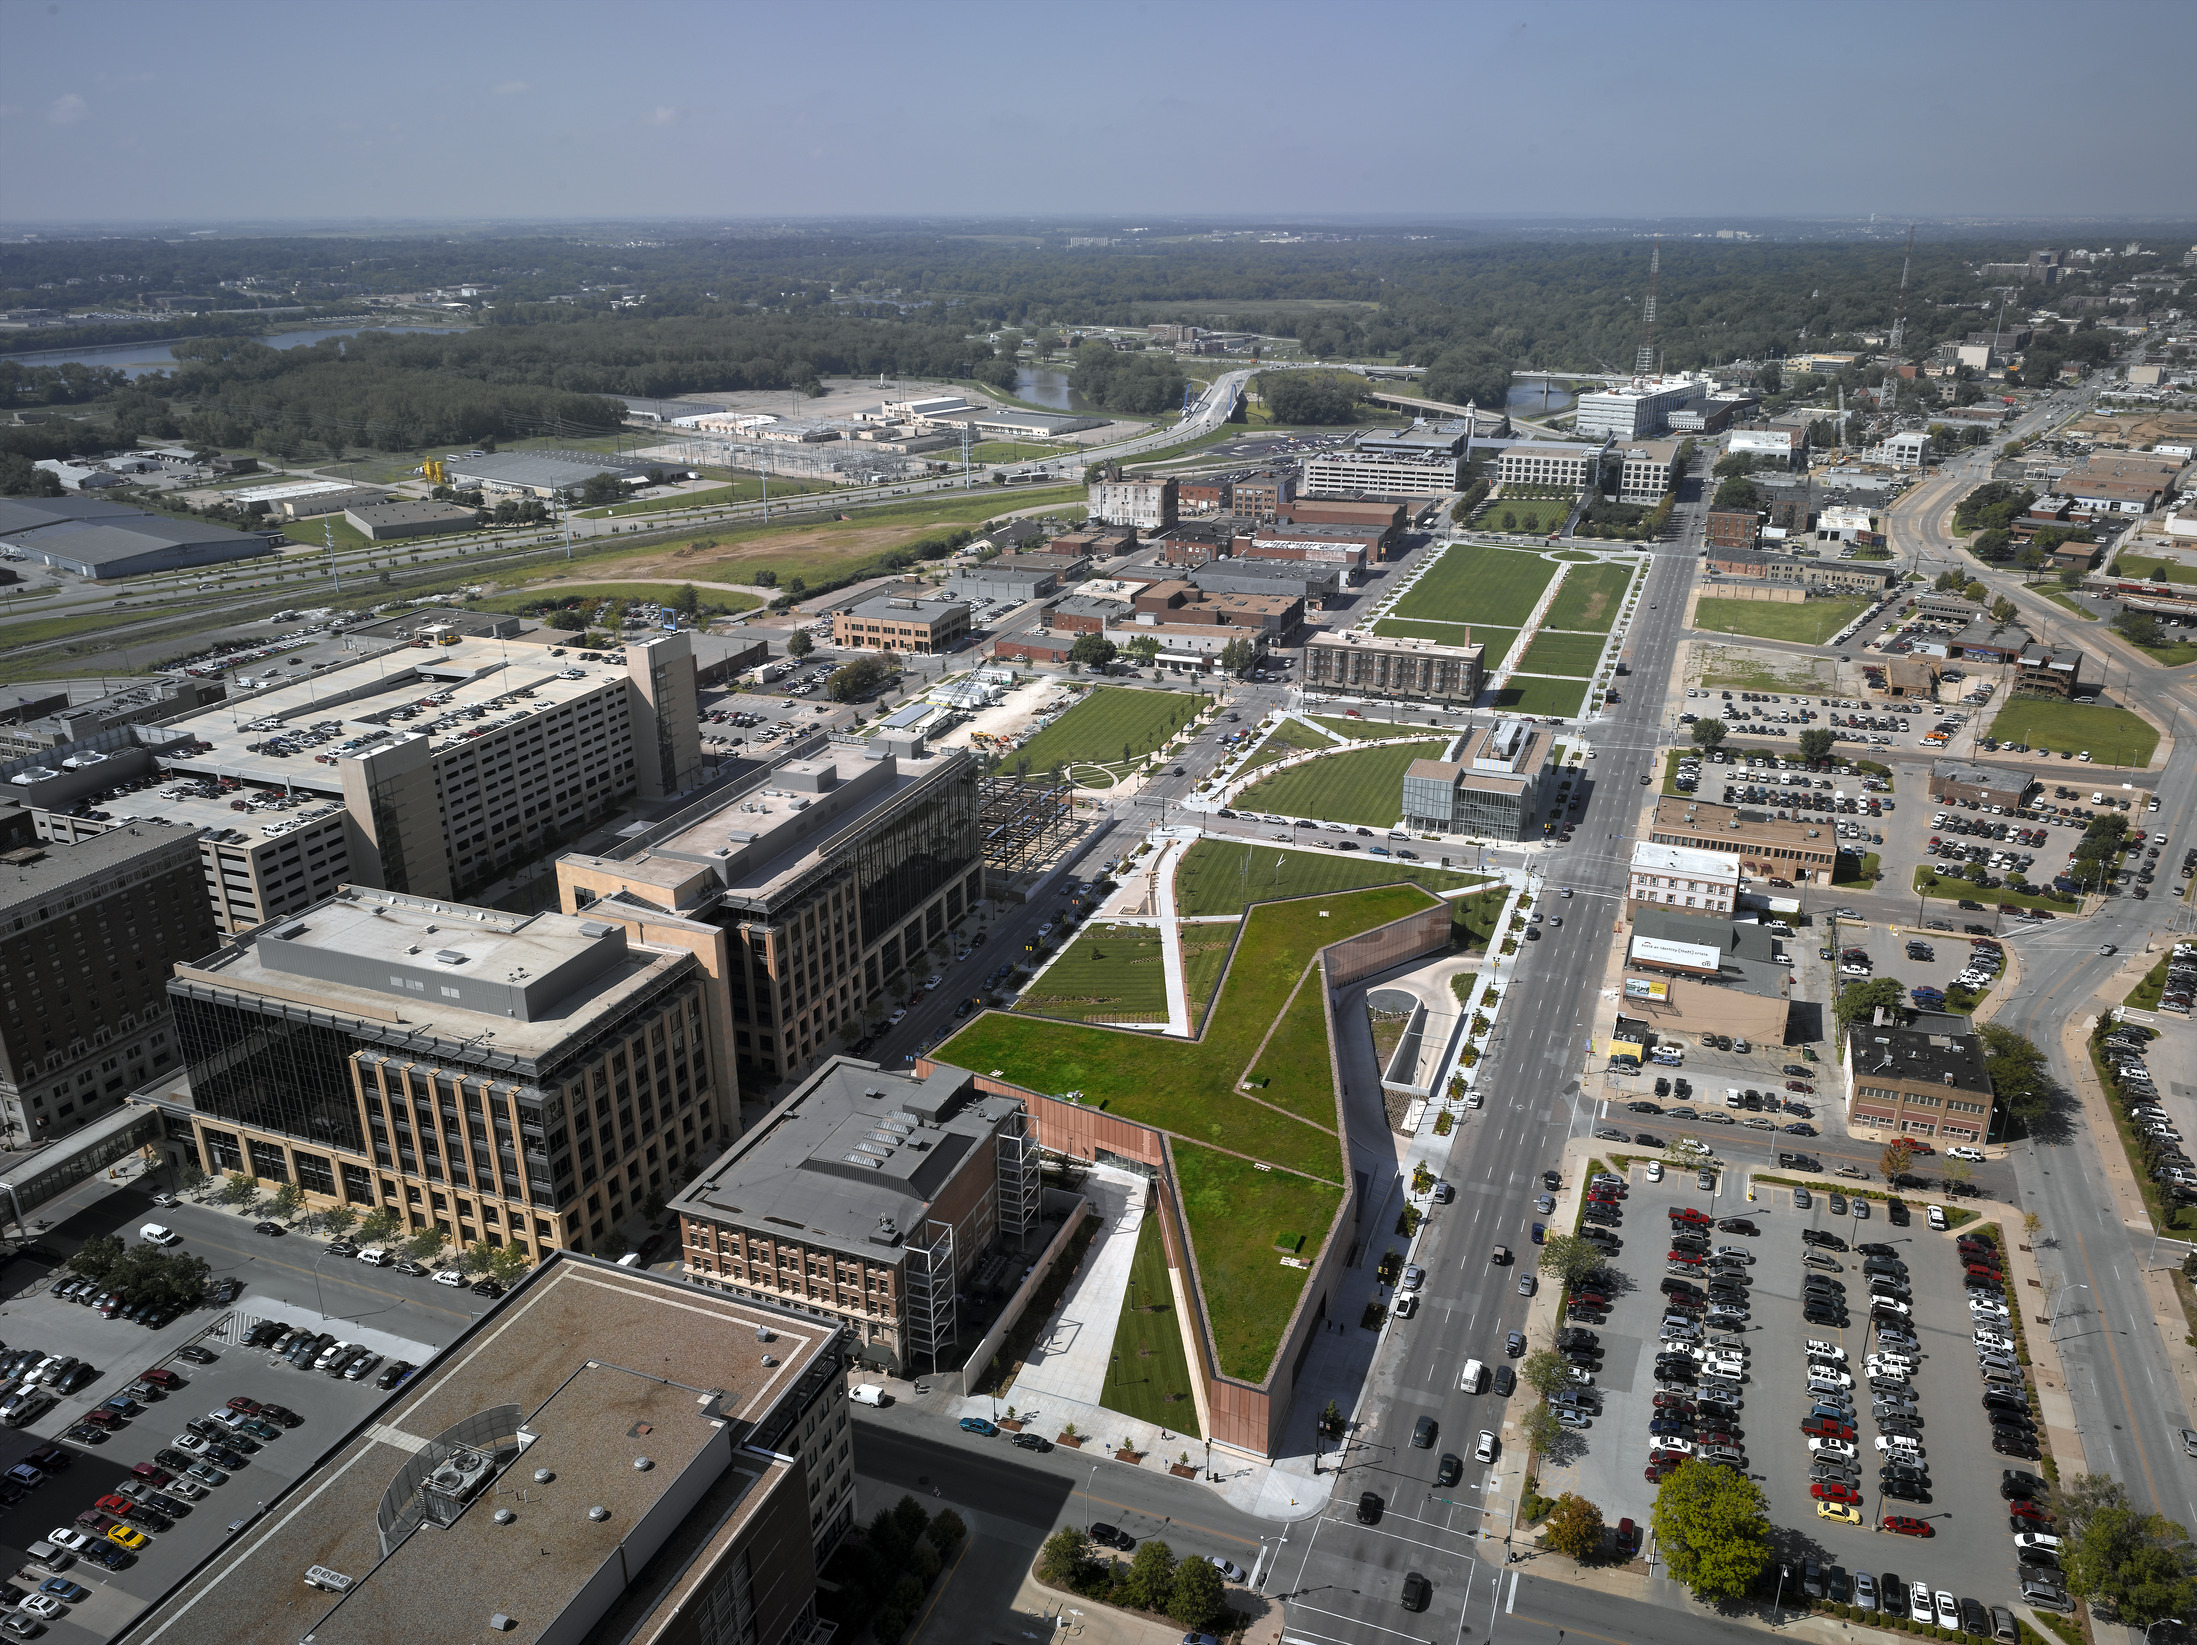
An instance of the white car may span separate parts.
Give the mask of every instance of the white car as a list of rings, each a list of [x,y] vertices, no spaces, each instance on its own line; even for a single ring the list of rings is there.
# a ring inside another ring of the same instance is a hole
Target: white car
[[[1896,1452],[1920,1461],[1926,1455],[1918,1439],[1908,1435],[1879,1434],[1873,1443],[1879,1452],[1892,1453]]]
[[[78,1530],[64,1527],[49,1531],[46,1536],[47,1541],[57,1547],[75,1552],[80,1551],[90,1545],[91,1539],[84,1533]]]
[[[1393,1300],[1392,1311],[1394,1317],[1401,1319],[1411,1317],[1415,1314],[1418,1300],[1415,1295],[1407,1293],[1398,1296]]]
[[[181,1237],[171,1229],[163,1225],[155,1223],[147,1223],[139,1229],[141,1238],[151,1243],[165,1247],[180,1243]]]
[[[1475,1449],[1475,1460],[1482,1463],[1492,1463],[1495,1459],[1497,1448],[1497,1439],[1495,1434],[1488,1430],[1480,1430]]]
[[[1660,1160],[1652,1160],[1647,1163],[1645,1172],[1646,1180],[1651,1183],[1660,1182],[1663,1177],[1663,1168]]]
[[[1851,1373],[1841,1370],[1835,1370],[1827,1366],[1819,1365],[1810,1368],[1807,1379],[1810,1387],[1826,1384],[1842,1389],[1850,1389],[1853,1384]]]
[[[469,1283],[467,1277],[461,1271],[454,1269],[446,1269],[435,1272],[432,1276],[432,1282],[456,1288],[463,1288]]]
[[[1732,1245],[1717,1246],[1714,1253],[1718,1258],[1735,1260],[1747,1265],[1753,1265],[1756,1260],[1754,1254],[1744,1248]]]
[[[2016,1345],[2012,1339],[2000,1333],[1979,1329],[1973,1333],[1975,1343],[1978,1348],[2008,1352],[2014,1351]]]
[[[21,1600],[19,1608],[22,1612],[31,1616],[46,1620],[58,1619],[66,1613],[66,1606],[57,1598],[49,1594],[34,1593]]]
[[[1808,1339],[1803,1346],[1810,1357],[1836,1361],[1843,1364],[1847,1359],[1847,1353],[1843,1348],[1819,1339]]]
[[[1852,1443],[1827,1437],[1811,1437],[1808,1442],[1810,1452],[1820,1457],[1836,1457],[1854,1461],[1858,1456],[1858,1450]]]

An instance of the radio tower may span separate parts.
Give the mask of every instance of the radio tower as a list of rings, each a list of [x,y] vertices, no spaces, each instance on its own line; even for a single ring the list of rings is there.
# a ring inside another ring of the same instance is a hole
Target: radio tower
[[[1896,357],[1903,345],[1905,296],[1908,283],[1915,229],[1911,222],[1903,264],[1894,322],[1888,337],[1887,352]]]
[[[1635,376],[1639,378],[1650,378],[1656,374],[1657,352],[1655,344],[1655,332],[1657,299],[1656,295],[1660,253],[1660,236],[1657,235],[1651,255],[1650,281],[1642,313],[1643,325],[1642,339],[1636,355]]]

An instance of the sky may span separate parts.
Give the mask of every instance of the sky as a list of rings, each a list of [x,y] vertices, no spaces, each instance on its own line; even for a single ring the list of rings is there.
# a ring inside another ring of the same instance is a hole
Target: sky
[[[862,0],[523,0],[372,0],[6,0],[0,11],[0,230],[61,223],[736,219],[868,216],[1275,218],[1370,217],[2090,217],[2191,215],[2197,6],[2183,0],[1837,3],[1528,3],[1164,0],[866,3]]]

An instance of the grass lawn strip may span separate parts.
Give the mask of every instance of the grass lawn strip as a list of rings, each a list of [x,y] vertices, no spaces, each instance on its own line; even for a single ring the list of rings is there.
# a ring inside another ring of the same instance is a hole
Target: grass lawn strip
[[[1194,1441],[1199,1437],[1197,1410],[1190,1383],[1190,1374],[1166,1263],[1158,1215],[1148,1212],[1139,1227],[1130,1278],[1113,1338],[1113,1355],[1099,1402],[1110,1410],[1175,1431]]]
[[[1993,720],[1990,735],[2001,742],[2021,742],[2058,752],[2069,749],[2090,752],[2096,762],[2138,768],[2149,764],[2158,744],[2158,730],[2130,710],[2090,703],[2073,703],[2041,698],[2022,697],[2009,700]]]
[[[1221,1372],[1253,1383],[1262,1382],[1270,1370],[1283,1333],[1300,1300],[1309,1271],[1284,1265],[1274,1242],[1281,1233],[1304,1233],[1307,1261],[1336,1218],[1343,1188],[1274,1171],[1260,1171],[1252,1161],[1178,1141],[1172,1151],[1199,1282]]]
[[[1333,1125],[1337,1102],[1328,1055],[1328,1039],[1320,980],[1309,969],[1247,1077],[1258,1087],[1254,1095],[1313,1123]]]
[[[1394,607],[1397,617],[1519,626],[1530,616],[1559,567],[1537,554],[1478,544],[1452,545]]]
[[[1372,632],[1383,637],[1420,638],[1448,645],[1479,644],[1485,649],[1484,667],[1491,672],[1501,665],[1513,647],[1520,632],[1518,628],[1475,623],[1380,618],[1373,623]]]
[[[1344,738],[1362,741],[1374,741],[1409,738],[1423,738],[1429,734],[1430,727],[1426,725],[1408,725],[1362,718],[1315,716],[1313,722]]]
[[[1401,777],[1414,760],[1439,758],[1449,739],[1395,741],[1320,757],[1261,779],[1239,794],[1234,808],[1370,827],[1393,828],[1401,818]]]
[[[1297,752],[1333,749],[1336,743],[1296,718],[1284,718],[1275,724],[1242,767],[1246,772],[1288,757]]]
[[[1822,644],[1869,608],[1865,600],[1813,599],[1795,603],[1704,597],[1697,602],[1693,625],[1696,630],[1746,635],[1809,644]]]
[[[1130,763],[1164,744],[1172,733],[1210,705],[1210,697],[1165,691],[1148,691],[1117,687],[1098,687],[1013,754],[1017,764],[1026,759],[1032,772],[1042,773],[1082,764],[1098,764],[1117,774],[1125,768],[1124,747]]]
[[[466,602],[467,608],[524,614],[575,597],[581,600],[580,614],[592,617],[596,602],[617,601],[665,604],[675,598],[684,584],[672,578],[658,581],[578,584],[547,586],[520,593],[503,593]],[[728,611],[744,611],[758,608],[762,602],[751,595],[696,585],[703,607],[720,607]]]
[[[1084,930],[1021,997],[1013,1009],[1058,1018],[1109,1022],[1166,1021],[1168,1016],[1160,933],[1155,928],[1111,925]]]
[[[1318,949],[1426,906],[1429,894],[1416,886],[1398,885],[1263,906],[1247,918],[1203,1037],[1188,1044],[1171,1043],[1158,1056],[1146,1035],[992,1012],[982,1014],[931,1053],[942,1062],[986,1072],[995,1068],[1015,1084],[1044,1093],[1083,1092],[1083,1101],[1123,1118],[1337,1182],[1343,1165],[1330,1111],[1321,1125],[1295,1120],[1236,1091],[1237,1083]]]
[[[1581,712],[1589,685],[1585,680],[1513,675],[1497,694],[1495,706],[1513,709],[1523,713],[1573,718]]]
[[[1185,925],[1178,928],[1185,988],[1189,1009],[1189,1026],[1193,1036],[1201,1030],[1227,959],[1237,937],[1238,925],[1233,923]]]
[[[2062,897],[2042,891],[2020,891],[2010,888],[1989,890],[1950,874],[1939,874],[1934,885],[1925,886],[1922,875],[1933,870],[1926,865],[1917,865],[1911,886],[1917,895],[1935,900],[1952,901],[1968,900],[1980,903],[1987,910],[1995,905],[2011,908],[2044,909],[2064,914],[2080,910],[2079,897]]]
[[[1486,876],[1410,863],[1339,853],[1323,853],[1272,845],[1204,839],[1194,843],[1177,865],[1175,887],[1177,913],[1183,917],[1238,913],[1253,902],[1267,902],[1406,881],[1438,893],[1482,884]]]
[[[1536,634],[1516,666],[1519,671],[1531,675],[1550,675],[1585,679],[1593,676],[1607,643],[1604,635],[1552,631],[1544,626]]]
[[[1622,609],[1622,598],[1634,575],[1632,567],[1614,563],[1568,566],[1562,582],[1544,620],[1543,628],[1609,633]]]

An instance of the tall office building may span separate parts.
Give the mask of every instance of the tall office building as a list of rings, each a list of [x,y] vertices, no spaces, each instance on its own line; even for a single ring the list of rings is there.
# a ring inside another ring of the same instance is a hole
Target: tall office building
[[[345,882],[435,897],[462,897],[612,812],[627,798],[657,799],[696,786],[702,771],[692,636],[669,633],[602,657],[559,655],[540,643],[450,634],[404,645],[167,721],[158,741],[103,762],[117,780],[165,774],[168,785],[115,803],[103,819],[42,810],[36,821],[43,837],[74,840],[150,815],[200,825],[206,899],[221,932],[238,932],[314,904]]]
[[[728,989],[733,1053],[742,1086],[764,1088],[807,1071],[858,1030],[870,1003],[903,974],[929,975],[925,950],[961,921],[984,893],[976,762],[965,749],[922,754],[875,740],[834,744],[822,758],[785,762],[740,788],[721,791],[603,856],[566,855],[557,864],[562,905],[569,911],[627,923],[638,938],[688,946]]]
[[[826,1645],[832,1625],[817,1616],[817,1573],[853,1522],[854,1490],[843,1333],[832,1323],[584,1257],[560,1254],[460,1334],[287,1488],[272,1493],[250,1530],[174,1566],[168,1587],[119,1636],[146,1645],[379,1645],[388,1641],[617,1641],[624,1645]]]
[[[176,1049],[164,991],[171,964],[211,950],[217,940],[203,895],[196,830],[144,821],[77,844],[34,844],[0,852],[0,1141],[11,1147],[43,1145],[114,1109],[132,1089],[174,1062]]]
[[[394,1209],[414,1233],[433,1226],[452,1244],[516,1245],[532,1258],[557,1248],[595,1249],[621,1218],[673,1193],[737,1131],[737,1095],[726,1069],[710,978],[686,947],[631,941],[624,925],[558,914],[520,915],[361,887],[349,889],[177,968],[167,987],[185,1067],[173,1078],[141,1089],[208,1173],[246,1172],[267,1184],[296,1183],[312,1205]]]
[[[1574,432],[1582,438],[1614,437],[1622,441],[1636,440],[1665,432],[1671,412],[1706,397],[1707,384],[1686,377],[1638,378],[1621,387],[1579,395],[1574,421]]]

